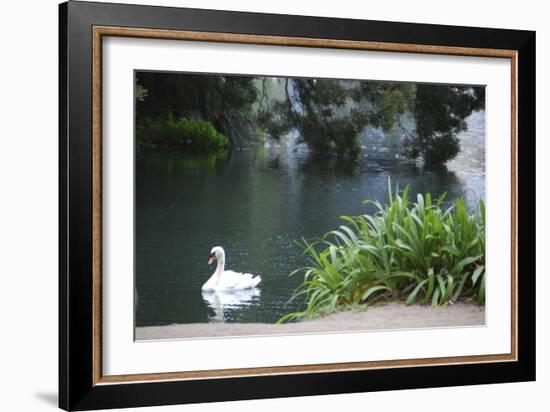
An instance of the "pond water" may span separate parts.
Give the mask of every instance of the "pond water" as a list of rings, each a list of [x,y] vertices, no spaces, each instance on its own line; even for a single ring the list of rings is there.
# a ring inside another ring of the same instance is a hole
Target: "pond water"
[[[386,201],[388,177],[401,187],[409,183],[412,194],[430,192],[437,195],[447,191],[447,199],[464,196],[472,207],[485,193],[485,119],[483,111],[468,117],[468,130],[460,135],[462,151],[445,169],[428,170],[399,158],[378,131],[371,131],[364,136],[362,156],[355,161],[344,161],[333,158],[312,158],[302,147],[291,144],[265,145],[218,155],[200,156],[155,150],[139,151],[136,164],[135,267],[136,293],[136,326],[205,322],[261,322],[272,323],[289,312],[297,310],[302,302],[287,302],[301,280],[302,275],[288,276],[293,271],[308,264],[295,240],[316,238],[341,224],[340,215],[356,215],[371,211],[361,204],[366,198]],[[215,268],[207,265],[210,249],[218,244],[226,250],[226,269],[262,275],[260,288],[238,294],[202,295],[201,286],[211,275]]]

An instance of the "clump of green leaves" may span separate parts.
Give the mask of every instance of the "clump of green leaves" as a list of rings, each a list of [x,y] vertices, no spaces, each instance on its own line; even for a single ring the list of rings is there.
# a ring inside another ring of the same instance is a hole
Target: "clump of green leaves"
[[[227,137],[221,133],[219,133],[211,123],[207,121],[182,117],[176,119],[173,115],[169,114],[166,118],[160,118],[146,119],[143,124],[137,128],[137,139],[139,144],[152,144],[170,146],[178,146],[200,151],[212,151],[222,149],[229,145],[229,141]]]
[[[304,273],[304,280],[294,293],[292,299],[305,298],[306,307],[303,311],[291,313],[281,318],[279,322],[309,318],[351,307],[401,299],[408,305],[414,302],[429,303],[434,306],[444,305],[463,299],[475,299],[483,304],[485,297],[485,205],[481,200],[475,212],[469,214],[462,199],[456,199],[450,207],[443,208],[444,194],[433,203],[431,194],[417,195],[416,202],[410,201],[407,186],[401,194],[397,188],[393,194],[389,185],[389,202],[384,205],[377,201],[365,200],[377,208],[376,214],[353,217],[347,216],[342,217],[348,224],[328,233],[321,239],[312,243],[303,240],[304,251],[310,258],[312,264],[293,273]]]

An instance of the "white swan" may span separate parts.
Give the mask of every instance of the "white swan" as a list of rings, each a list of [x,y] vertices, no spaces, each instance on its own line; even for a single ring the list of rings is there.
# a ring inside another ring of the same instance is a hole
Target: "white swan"
[[[253,288],[261,282],[261,276],[255,276],[249,273],[241,273],[228,270],[224,270],[225,264],[225,253],[222,247],[218,246],[212,248],[208,264],[211,264],[215,261],[217,261],[217,266],[214,273],[202,287],[202,291],[222,291],[239,290]]]

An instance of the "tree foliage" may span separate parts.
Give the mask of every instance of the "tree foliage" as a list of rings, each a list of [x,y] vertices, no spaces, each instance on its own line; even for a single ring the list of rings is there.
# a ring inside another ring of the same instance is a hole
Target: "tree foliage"
[[[208,121],[220,133],[228,137],[234,145],[241,146],[266,134],[277,140],[291,132],[295,132],[300,142],[306,143],[313,152],[323,154],[356,155],[360,150],[360,135],[366,126],[380,127],[386,132],[398,126],[403,129],[402,151],[405,156],[414,159],[421,157],[428,166],[438,166],[455,157],[461,148],[457,135],[467,127],[465,119],[474,111],[485,108],[485,88],[467,86],[302,78],[276,78],[243,76],[148,72],[137,72],[136,77],[136,107],[138,127],[153,119],[183,118]],[[411,113],[415,120],[415,127],[409,131],[401,126],[400,119],[404,113]],[[269,84],[275,91],[269,92]]]
[[[413,94],[414,86],[407,84],[363,82],[356,81],[286,78],[284,84],[285,99],[263,108],[259,118],[262,125],[273,137],[277,139],[294,129],[298,131],[300,141],[306,143],[315,152],[321,153],[334,152],[341,154],[355,154],[360,150],[358,136],[365,126],[372,125],[382,127],[386,130],[392,127],[399,116],[409,107]]]
[[[443,164],[457,155],[460,150],[460,146],[457,134],[467,129],[466,118],[474,111],[485,109],[485,91],[483,87],[474,87],[449,85],[417,84],[413,113],[415,117],[416,130],[406,138],[403,145],[405,154],[409,157],[416,158],[421,155],[428,166],[437,166]]]

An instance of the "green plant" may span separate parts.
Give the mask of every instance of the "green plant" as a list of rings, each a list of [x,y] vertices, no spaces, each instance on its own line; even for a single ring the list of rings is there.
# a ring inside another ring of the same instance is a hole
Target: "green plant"
[[[341,217],[347,224],[324,235],[322,239],[312,243],[303,240],[304,253],[310,257],[311,265],[292,273],[304,273],[304,280],[290,299],[305,298],[306,306],[303,311],[291,313],[281,318],[279,322],[312,317],[346,308],[396,299],[404,299],[407,305],[418,301],[436,306],[449,304],[461,298],[468,299],[475,297],[483,304],[485,297],[485,205],[481,200],[476,211],[469,215],[463,199],[456,199],[450,207],[443,209],[444,194],[433,203],[430,194],[418,195],[415,203],[409,200],[408,187],[400,194],[398,188],[392,194],[390,182],[388,186],[389,202],[384,205],[377,201],[365,200],[377,208],[376,214],[353,217],[347,216]]]
[[[227,147],[229,143],[228,137],[218,132],[210,122],[202,120],[189,119],[185,117],[175,119],[171,114],[166,118],[162,118],[146,119],[143,124],[138,127],[137,132],[138,143],[143,144],[175,145],[181,146],[200,151],[209,151]]]

